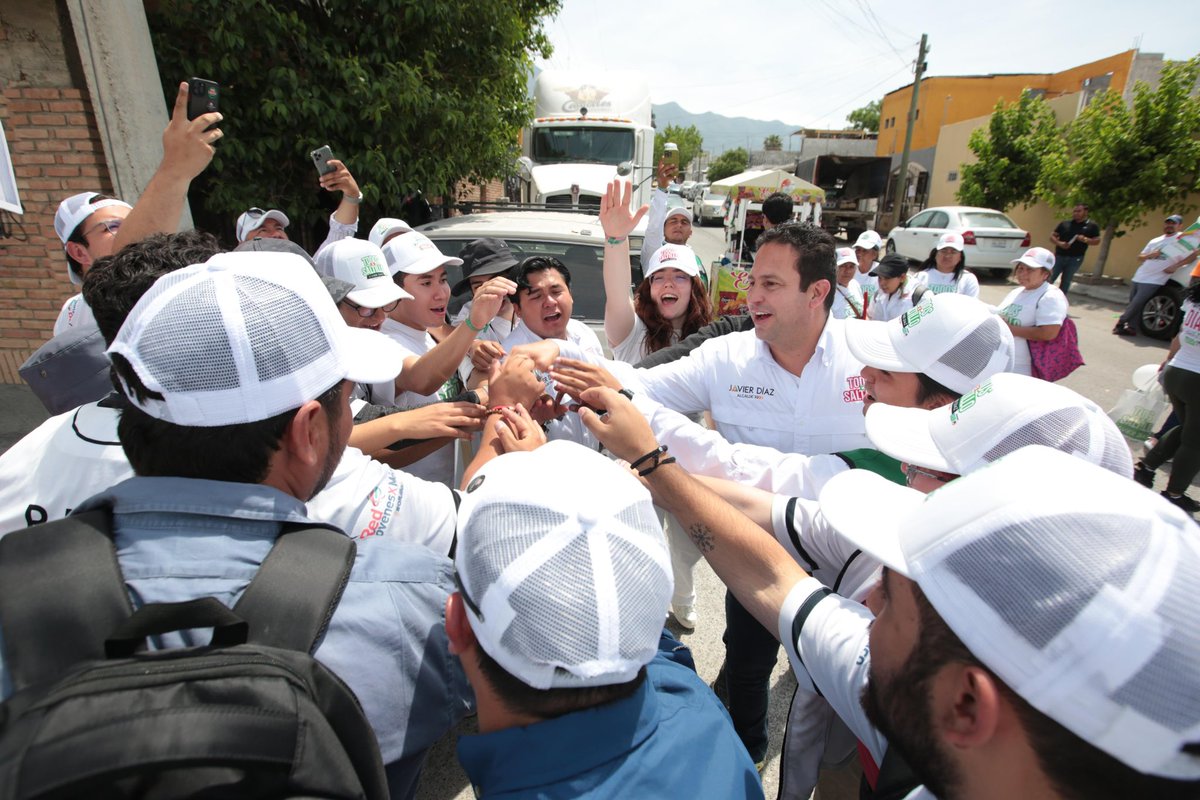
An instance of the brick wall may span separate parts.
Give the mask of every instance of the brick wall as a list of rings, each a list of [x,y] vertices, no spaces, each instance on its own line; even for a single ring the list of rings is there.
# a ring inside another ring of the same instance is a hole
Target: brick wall
[[[4,217],[12,236],[0,239],[0,382],[20,383],[16,367],[51,336],[54,321],[64,300],[78,290],[67,278],[66,259],[52,223],[58,203],[67,196],[82,191],[112,192],[102,147],[83,82],[68,60],[75,57],[68,25],[63,29],[52,4],[19,2],[0,17],[0,50],[12,45],[0,60],[0,109],[24,214]]]

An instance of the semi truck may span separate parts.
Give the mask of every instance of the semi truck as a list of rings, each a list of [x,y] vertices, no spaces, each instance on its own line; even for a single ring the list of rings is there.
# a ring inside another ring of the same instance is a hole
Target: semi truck
[[[534,86],[535,114],[522,139],[522,202],[571,209],[597,211],[609,181],[620,176],[639,184],[633,200],[634,207],[650,201],[650,179],[653,169],[654,133],[650,94],[646,81],[636,74],[616,72],[592,75],[551,70],[539,73]]]

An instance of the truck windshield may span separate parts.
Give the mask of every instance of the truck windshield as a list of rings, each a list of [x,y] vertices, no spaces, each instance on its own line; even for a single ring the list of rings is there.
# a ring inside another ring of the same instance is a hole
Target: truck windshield
[[[537,163],[595,163],[617,165],[624,161],[632,160],[634,155],[634,131],[608,128],[554,126],[533,130],[533,160]]]

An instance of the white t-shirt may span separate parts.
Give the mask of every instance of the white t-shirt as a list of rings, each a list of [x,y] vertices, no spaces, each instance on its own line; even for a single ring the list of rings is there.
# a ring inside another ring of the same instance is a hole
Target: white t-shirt
[[[799,377],[787,371],[775,361],[767,345],[751,331],[728,334],[708,340],[682,359],[647,370],[631,370],[642,391],[668,408],[686,414],[709,410],[720,434],[728,441],[769,446],[784,452],[814,454],[869,447],[862,410],[864,392],[860,364],[846,345],[844,320],[827,319],[815,351]]]
[[[635,313],[633,326],[628,336],[620,343],[612,347],[613,359],[619,361],[630,364],[636,364],[650,354],[646,349],[646,343],[647,327],[641,318]],[[678,339],[677,332],[672,334],[671,341],[673,345]]]
[[[912,296],[913,284],[910,280],[889,296],[876,287],[876,291],[867,311],[868,319],[880,321],[889,321],[901,316],[913,307]]]
[[[1168,258],[1151,258],[1141,262],[1132,278],[1132,282],[1157,285],[1164,285],[1170,280],[1171,275],[1165,272],[1165,268],[1170,266],[1176,261]],[[1140,255],[1144,255],[1159,249],[1168,238],[1173,238],[1163,234],[1154,238],[1141,250]]]
[[[873,270],[878,266],[878,262],[874,261],[867,272],[857,271],[853,279],[858,282],[868,299],[868,304],[874,301],[874,297],[878,289],[878,278],[869,274]]]
[[[82,501],[134,475],[117,437],[118,410],[99,400],[49,419],[0,456],[0,535],[38,523],[63,518]],[[456,531],[456,506],[453,492],[445,486],[419,479],[375,461],[353,447],[347,448],[327,486],[307,503],[310,518],[334,525],[361,543],[377,536],[386,536],[427,546],[440,554],[448,553]]]
[[[1180,348],[1170,362],[1169,366],[1200,373],[1200,306],[1188,299],[1183,302],[1181,310],[1183,317],[1179,333]]]
[[[65,301],[55,322],[52,335],[57,336],[69,329],[83,327],[98,327],[95,318],[89,306],[83,298],[81,292],[69,298]]]
[[[1060,289],[1047,281],[1035,290],[1027,290],[1021,287],[1014,288],[998,306],[998,312],[1012,325],[1025,327],[1062,324],[1067,315],[1068,303],[1066,296]],[[1027,338],[1014,337],[1014,367],[1012,371],[1019,374],[1031,375],[1031,357]]]
[[[956,293],[978,298],[980,290],[978,279],[970,271],[964,270],[956,281],[953,272],[945,273],[933,268],[920,271],[910,276],[910,285],[915,292],[916,286],[923,285],[927,287],[927,291],[933,294]]]
[[[425,396],[408,390],[396,397],[394,381],[374,384],[370,388],[375,403],[392,404],[405,408],[415,408],[447,400],[463,391],[463,385],[457,371],[436,391]],[[455,442],[450,442],[436,451],[405,467],[405,471],[422,478],[452,487],[455,479]],[[423,356],[437,345],[425,329],[416,329],[388,318],[383,322],[380,331],[401,345],[405,352],[404,358]]]
[[[566,340],[579,350],[572,352],[562,352],[563,357],[580,357],[585,360],[594,360],[601,361],[605,358],[603,348],[597,335],[584,323],[575,319],[569,319],[566,330]],[[598,443],[576,413],[568,413],[560,420],[551,422],[546,428],[547,438],[551,440],[562,439],[569,440],[594,449]],[[519,345],[535,343],[543,339],[525,325],[519,325],[502,343],[505,352],[509,353]]]
[[[834,298],[831,310],[831,316],[836,319],[864,319],[864,299],[865,293],[858,281],[852,278],[847,286],[834,285]]]

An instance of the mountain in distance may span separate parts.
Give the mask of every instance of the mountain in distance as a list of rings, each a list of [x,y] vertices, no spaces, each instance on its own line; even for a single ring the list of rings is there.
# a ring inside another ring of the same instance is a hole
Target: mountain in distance
[[[673,101],[662,104],[652,104],[657,130],[661,131],[669,125],[685,127],[695,125],[703,137],[703,149],[714,157],[725,150],[741,147],[751,151],[762,150],[764,138],[772,134],[778,135],[785,151],[795,146],[789,139],[790,134],[804,126],[797,124],[789,124],[778,120],[766,121],[740,117],[729,117],[712,112],[696,114],[687,111]]]

